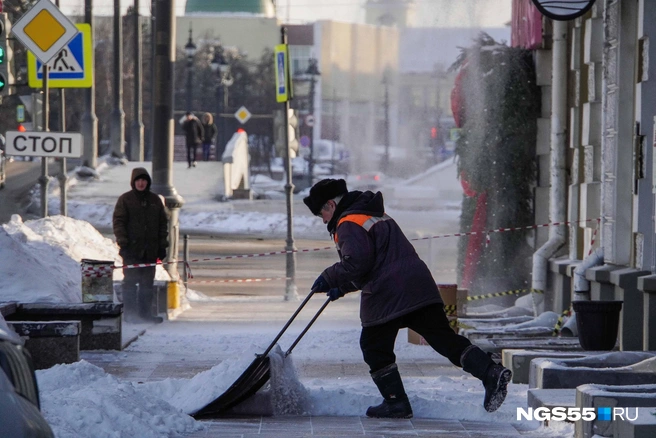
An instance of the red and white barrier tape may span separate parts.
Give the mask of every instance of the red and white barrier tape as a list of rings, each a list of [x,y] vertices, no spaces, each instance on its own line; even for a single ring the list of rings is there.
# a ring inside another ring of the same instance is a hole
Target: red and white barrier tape
[[[261,282],[268,281],[287,280],[290,278],[286,277],[276,277],[274,278],[260,278],[238,279],[211,280],[189,281],[188,284],[200,284],[221,283],[240,283]]]
[[[601,218],[598,218],[597,221],[597,225],[593,232],[590,244],[590,248],[588,254],[589,257],[592,254],[595,243],[597,233],[600,227]]]
[[[489,239],[489,234],[513,231],[528,230],[553,226],[562,226],[585,222],[598,221],[601,219],[597,218],[595,219],[586,219],[575,221],[571,221],[557,222],[520,227],[510,227],[491,230],[448,234],[409,239],[411,241],[417,241],[441,238],[460,237],[479,234],[485,234]],[[260,257],[293,253],[304,253],[335,249],[332,245],[327,247],[293,250],[285,250],[263,253],[258,253],[242,255],[225,256],[212,258],[193,259],[186,262],[192,263],[204,261],[213,261]],[[172,262],[149,263],[118,266],[100,266],[96,267],[90,266],[82,269],[83,276],[96,276],[97,269],[124,269],[148,267],[177,263],[183,263],[183,260]]]

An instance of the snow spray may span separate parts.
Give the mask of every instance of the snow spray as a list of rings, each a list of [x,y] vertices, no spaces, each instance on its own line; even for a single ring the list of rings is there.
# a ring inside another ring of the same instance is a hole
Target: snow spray
[[[302,415],[307,413],[308,391],[299,380],[297,371],[293,363],[291,356],[285,356],[279,345],[278,345],[269,353],[271,372],[270,384],[271,400],[274,415]]]

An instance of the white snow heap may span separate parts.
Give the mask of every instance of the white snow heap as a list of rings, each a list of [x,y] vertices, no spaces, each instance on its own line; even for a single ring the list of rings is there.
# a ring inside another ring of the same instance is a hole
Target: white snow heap
[[[0,301],[71,303],[78,303],[82,302],[80,261],[85,259],[113,261],[117,265],[121,265],[122,261],[118,254],[118,247],[109,239],[103,236],[88,222],[58,215],[24,222],[19,215],[13,215],[11,221],[0,227]],[[159,265],[156,278],[162,280],[171,279]],[[121,270],[114,270],[114,280],[123,279]]]

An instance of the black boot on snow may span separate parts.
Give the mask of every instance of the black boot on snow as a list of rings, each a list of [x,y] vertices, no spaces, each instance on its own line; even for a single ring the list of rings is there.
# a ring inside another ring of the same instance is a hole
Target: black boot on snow
[[[407,396],[404,390],[403,384],[396,364],[394,363],[382,369],[372,373],[372,377],[381,394],[384,398],[383,402],[376,406],[372,406],[367,409],[366,416],[374,418],[412,418],[413,414],[411,406]]]
[[[483,380],[483,382],[485,389],[484,408],[489,412],[493,412],[497,410],[505,400],[507,393],[507,386],[512,377],[512,372],[501,365],[497,363],[490,365]]]
[[[501,406],[507,394],[507,386],[512,377],[512,372],[501,365],[496,363],[484,352],[478,346],[471,345],[464,350],[461,356],[461,364],[464,370],[470,373],[482,381],[485,389],[484,408],[489,412],[494,412]]]

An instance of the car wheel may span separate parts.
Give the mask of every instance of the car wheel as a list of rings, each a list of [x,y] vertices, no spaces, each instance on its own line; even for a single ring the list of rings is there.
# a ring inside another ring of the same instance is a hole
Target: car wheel
[[[32,361],[30,354],[24,347],[5,342],[0,341],[0,366],[13,384],[16,392],[24,397],[40,409],[40,403],[36,378]]]

